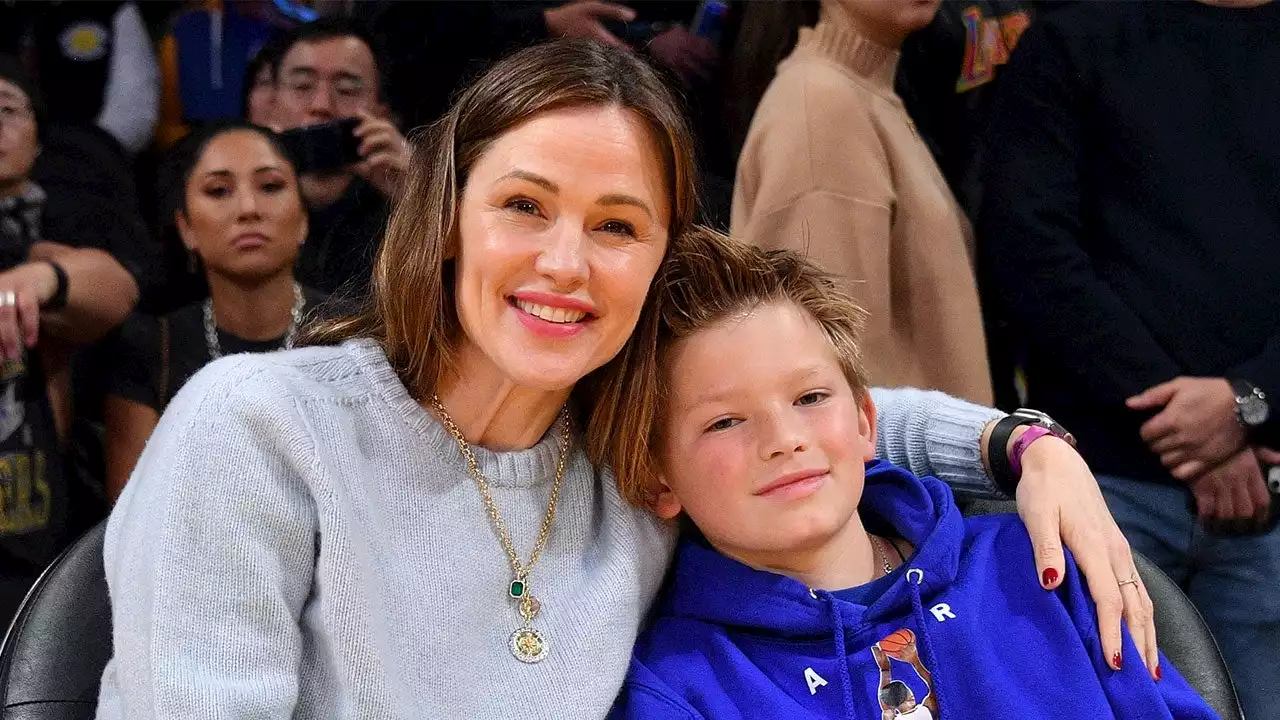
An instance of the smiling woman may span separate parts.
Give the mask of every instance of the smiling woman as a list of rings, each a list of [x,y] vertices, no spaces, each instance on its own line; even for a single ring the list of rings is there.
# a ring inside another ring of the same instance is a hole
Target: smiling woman
[[[368,307],[310,332],[311,348],[215,361],[188,383],[167,410],[113,513],[106,537],[106,572],[113,604],[114,656],[103,677],[99,718],[330,717],[422,718],[603,717],[622,684],[634,639],[661,582],[675,542],[675,529],[626,501],[606,465],[609,448],[645,445],[638,423],[656,404],[640,391],[653,378],[660,291],[654,280],[671,249],[687,241],[695,207],[693,145],[676,97],[637,55],[592,42],[570,41],[529,48],[495,65],[420,139],[375,264]],[[903,389],[879,398],[885,451],[921,474],[939,473],[958,485],[990,490],[979,451],[985,426],[1000,414],[929,393]],[[1092,479],[1065,442],[1041,439],[1022,462],[1031,511],[1056,518],[1047,542],[1058,544],[1058,515],[1096,560],[1109,548],[1105,509]]]

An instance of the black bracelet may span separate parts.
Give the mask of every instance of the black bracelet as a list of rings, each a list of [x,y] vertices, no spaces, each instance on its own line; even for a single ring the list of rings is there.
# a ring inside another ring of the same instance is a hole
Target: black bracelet
[[[66,306],[68,300],[69,284],[69,280],[65,271],[58,263],[51,261],[46,261],[52,268],[55,274],[57,282],[55,293],[48,301],[41,305],[41,310],[55,311],[60,310]]]
[[[1035,424],[1033,419],[1018,415],[1009,415],[997,422],[993,429],[988,443],[987,458],[992,477],[997,487],[1009,497],[1014,499],[1019,478],[1014,476],[1012,467],[1008,454],[1008,442],[1015,429],[1024,425]]]

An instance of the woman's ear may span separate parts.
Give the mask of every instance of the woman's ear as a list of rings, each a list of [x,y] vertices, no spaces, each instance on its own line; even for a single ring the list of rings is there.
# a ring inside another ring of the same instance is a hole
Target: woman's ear
[[[174,211],[174,221],[179,235],[186,249],[192,251],[197,249],[195,241],[192,235],[191,229],[184,212],[180,209]]]
[[[868,462],[875,459],[877,423],[876,409],[869,390],[864,390],[858,401],[859,408],[858,431],[859,435],[864,441],[867,449],[864,453],[864,461]]]

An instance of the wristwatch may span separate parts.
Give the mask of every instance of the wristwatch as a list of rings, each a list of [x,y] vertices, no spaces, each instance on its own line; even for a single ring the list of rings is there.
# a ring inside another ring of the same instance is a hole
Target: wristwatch
[[[1266,394],[1262,390],[1246,380],[1240,379],[1228,379],[1229,383],[1235,396],[1237,421],[1244,427],[1251,429],[1266,423],[1270,417],[1270,409]]]
[[[1020,408],[996,423],[989,440],[987,457],[992,476],[996,484],[1007,496],[1014,497],[1020,474],[1015,472],[1008,453],[1008,442],[1014,430],[1019,427],[1029,425],[1041,428],[1049,434],[1065,441],[1073,447],[1077,444],[1074,436],[1047,414],[1030,408]]]

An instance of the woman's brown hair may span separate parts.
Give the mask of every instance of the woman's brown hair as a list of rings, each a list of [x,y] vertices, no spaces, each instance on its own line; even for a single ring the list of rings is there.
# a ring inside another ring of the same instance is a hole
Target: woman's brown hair
[[[624,403],[612,412],[616,422],[603,450],[604,461],[614,469],[620,492],[631,503],[643,507],[648,505],[652,481],[657,475],[656,457],[661,449],[662,411],[669,387],[667,360],[682,340],[765,303],[790,302],[807,314],[818,326],[834,351],[843,373],[856,395],[865,394],[868,383],[859,343],[866,313],[851,297],[839,289],[833,278],[796,252],[788,250],[765,251],[709,229],[695,228],[672,248],[653,286],[662,294],[658,307],[655,343],[650,354],[654,367],[632,376],[626,394],[612,399]]]
[[[571,108],[615,106],[632,112],[646,125],[662,155],[671,208],[669,252],[693,221],[696,201],[693,141],[677,96],[645,61],[632,53],[592,41],[574,40],[548,43],[525,49],[498,62],[459,96],[447,113],[416,138],[406,182],[397,198],[374,267],[369,301],[359,313],[312,327],[305,338],[309,344],[332,344],[359,337],[377,339],[391,364],[414,397],[425,398],[451,366],[461,332],[453,297],[453,250],[456,246],[462,191],[472,168],[498,138],[539,114]],[[588,414],[595,408],[594,395],[615,393],[617,384],[644,353],[628,342],[619,355],[575,391],[575,407]],[[636,331],[653,326],[654,291],[651,287]],[[599,433],[587,443],[598,448],[602,439]],[[651,337],[640,345],[653,346]],[[594,416],[586,427],[596,427]]]

